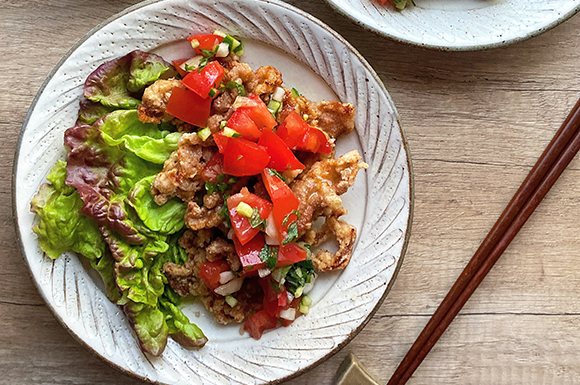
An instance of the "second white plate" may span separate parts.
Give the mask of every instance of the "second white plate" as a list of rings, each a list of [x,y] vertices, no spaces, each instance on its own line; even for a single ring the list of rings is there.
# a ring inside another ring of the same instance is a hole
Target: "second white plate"
[[[520,41],[542,33],[564,21],[580,11],[580,0],[415,0],[416,6],[409,6],[402,11],[398,11],[389,2],[382,4],[377,0],[326,0],[337,10],[357,23],[379,34],[405,43],[442,50],[476,50],[497,47]]]

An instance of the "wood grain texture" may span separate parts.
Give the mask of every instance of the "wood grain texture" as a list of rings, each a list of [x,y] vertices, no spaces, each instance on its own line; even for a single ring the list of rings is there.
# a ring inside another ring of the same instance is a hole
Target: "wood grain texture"
[[[385,383],[420,331],[580,95],[579,16],[534,39],[505,48],[479,52],[449,53],[423,50],[388,41],[361,28],[334,12],[321,0],[307,2],[292,0],[293,4],[323,20],[353,44],[365,56],[384,81],[400,113],[413,158],[416,203],[412,238],[401,271],[389,296],[367,327],[337,355],[289,384],[330,384],[339,364],[349,352],[354,352],[376,378]],[[577,354],[580,343],[580,237],[580,160],[574,160],[408,384],[563,384],[580,382],[580,360]],[[44,306],[17,251],[11,213],[10,182],[14,149],[20,127],[30,103],[47,74],[76,41],[101,21],[138,1],[134,0],[103,1],[73,0],[0,0],[0,94],[0,265],[0,384],[93,384],[137,384],[141,382],[117,372],[92,355],[67,333]]]

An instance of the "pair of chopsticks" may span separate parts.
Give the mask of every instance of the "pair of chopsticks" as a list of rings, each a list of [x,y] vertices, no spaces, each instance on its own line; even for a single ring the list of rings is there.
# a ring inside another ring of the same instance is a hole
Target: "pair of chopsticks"
[[[580,148],[580,99],[570,113],[522,184],[444,299],[402,361],[389,381],[387,385],[400,385],[405,384],[435,344],[495,263],[517,234],[558,178],[574,157]]]

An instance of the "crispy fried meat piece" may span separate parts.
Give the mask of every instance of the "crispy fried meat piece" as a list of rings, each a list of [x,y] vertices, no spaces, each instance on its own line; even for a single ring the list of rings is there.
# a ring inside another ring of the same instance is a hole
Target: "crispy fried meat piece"
[[[262,308],[263,296],[262,290],[256,279],[246,278],[240,290],[231,295],[237,300],[236,306],[232,307],[225,302],[225,297],[213,294],[201,297],[201,301],[208,311],[212,312],[217,323],[226,324],[234,322],[239,323],[245,320],[253,313],[258,311]]]
[[[317,270],[322,272],[346,268],[352,254],[357,232],[355,227],[349,224],[345,221],[334,216],[328,216],[321,229],[317,230],[308,230],[302,240],[316,248],[331,235],[335,237],[338,243],[338,248],[337,252],[333,254],[325,249],[319,249],[314,252],[312,259],[314,266]]]
[[[145,123],[152,123],[157,124],[170,121],[174,119],[172,116],[166,113],[167,103],[174,87],[185,88],[180,80],[174,79],[162,79],[157,81],[145,89],[142,100],[142,104],[138,108],[138,112],[139,120]]]
[[[260,97],[265,94],[268,95],[272,94],[277,87],[281,86],[283,82],[282,78],[282,74],[278,70],[271,66],[262,66],[257,69],[254,74],[254,78],[245,85],[249,93],[252,93]]]
[[[201,207],[193,200],[189,201],[185,216],[185,224],[189,229],[194,230],[208,229],[218,227],[225,220],[219,215],[223,204],[223,196],[216,192],[211,195],[206,194],[203,198],[203,204]]]
[[[302,116],[306,116],[306,122],[310,125],[322,129],[331,139],[335,140],[341,136],[349,133],[354,129],[355,109],[351,104],[337,101],[331,101],[313,102],[302,96],[296,97],[292,94],[290,90],[286,90],[283,102],[283,111],[278,115],[277,120],[280,124],[284,120],[289,113],[294,110]]]
[[[369,167],[366,163],[360,162],[361,158],[358,151],[354,150],[336,159],[331,158],[322,160],[313,164],[309,171],[300,175],[290,186],[300,202],[299,210],[302,214],[297,223],[299,233],[311,242],[319,245],[330,233],[336,236],[340,249],[333,255],[325,250],[320,250],[313,255],[313,262],[316,268],[322,271],[344,268],[348,264],[356,235],[356,228],[337,218],[347,213],[339,196],[345,193],[349,187],[353,185],[357,174],[360,169]],[[311,230],[312,223],[321,216],[325,216],[326,220],[320,231]]]
[[[204,183],[201,177],[201,172],[206,163],[215,154],[216,148],[207,146],[196,134],[186,133],[180,139],[178,147],[165,162],[162,172],[157,174],[152,184],[151,192],[157,204],[161,205],[176,195],[186,202],[192,200],[196,193],[203,188]]]
[[[172,288],[181,296],[196,295],[211,295],[211,291],[199,277],[201,265],[206,261],[206,253],[205,248],[212,242],[213,230],[203,230],[194,232],[187,230],[179,241],[180,246],[186,250],[189,256],[188,260],[182,265],[171,263],[165,263],[163,267],[166,276]]]
[[[226,324],[233,322],[241,322],[254,312],[259,310],[262,305],[263,295],[261,288],[255,279],[245,279],[242,288],[231,295],[239,302],[233,307],[226,303],[224,297],[214,294],[199,277],[201,267],[204,262],[222,259],[230,260],[233,256],[237,257],[232,243],[223,238],[212,238],[214,232],[210,230],[203,230],[199,231],[186,231],[178,243],[188,251],[189,260],[182,266],[171,263],[165,263],[164,268],[167,279],[174,290],[181,296],[200,296],[201,301],[207,309],[211,312],[218,323]],[[238,269],[241,267],[238,260]]]
[[[229,81],[240,82],[245,84],[251,81],[254,77],[254,73],[251,68],[247,63],[242,63],[237,61],[233,61],[228,64],[224,76],[223,83],[227,84]]]
[[[226,84],[230,81],[241,82],[244,86],[248,94],[254,94],[260,97],[263,95],[271,95],[277,87],[281,86],[283,82],[281,72],[271,66],[265,66],[259,67],[254,73],[248,64],[235,61],[228,63],[224,77],[223,83]],[[237,95],[237,90],[235,90],[234,99]]]

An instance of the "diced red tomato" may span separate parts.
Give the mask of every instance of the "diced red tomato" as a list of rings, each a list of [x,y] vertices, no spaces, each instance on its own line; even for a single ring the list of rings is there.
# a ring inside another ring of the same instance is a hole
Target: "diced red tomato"
[[[272,316],[279,318],[281,310],[287,309],[289,304],[287,291],[284,285],[280,285],[271,278],[271,276],[258,279],[264,293],[263,308]]]
[[[262,310],[249,317],[244,326],[244,330],[248,331],[251,337],[255,339],[259,340],[265,330],[272,329],[277,326],[277,319],[268,314],[265,310]]]
[[[237,132],[242,135],[242,137],[246,139],[254,142],[258,140],[262,133],[258,128],[254,122],[248,115],[248,108],[238,108],[233,114],[227,122],[227,127],[229,127]]]
[[[331,147],[325,134],[318,129],[310,126],[294,111],[291,111],[287,116],[282,124],[278,128],[276,133],[288,146],[291,150],[298,150],[307,151],[315,153],[331,153]]]
[[[306,250],[296,244],[292,242],[286,245],[280,245],[278,255],[277,267],[283,267],[291,265],[295,263],[300,262],[306,260],[307,252]]]
[[[166,111],[171,115],[183,121],[198,127],[205,127],[209,118],[211,106],[211,99],[204,99],[195,93],[189,90],[176,87],[172,90],[171,96],[168,101]]]
[[[224,68],[216,61],[211,61],[200,71],[195,70],[189,73],[181,82],[189,89],[204,98],[208,98],[210,90],[213,88],[219,87],[224,75]]]
[[[219,152],[223,154],[227,145],[228,140],[229,138],[224,135],[222,131],[220,131],[213,135],[213,138],[218,148]]]
[[[256,271],[265,267],[265,263],[259,257],[260,252],[265,244],[264,235],[259,232],[248,242],[246,244],[242,245],[235,234],[233,238],[236,252],[240,260],[242,266],[245,272]]]
[[[231,223],[235,234],[241,245],[244,245],[250,241],[261,230],[258,228],[252,228],[248,219],[237,212],[236,208],[240,202],[244,202],[253,208],[258,208],[261,219],[267,219],[272,209],[272,204],[256,195],[249,192],[247,188],[242,188],[240,193],[230,196],[227,200],[228,209]]]
[[[223,166],[224,158],[222,154],[218,152],[218,153],[214,154],[210,160],[206,164],[201,172],[201,176],[204,181],[209,181],[214,183],[218,183],[217,177],[223,173]]]
[[[199,46],[195,48],[196,54],[200,54],[202,49],[205,50],[213,51],[217,45],[218,45],[223,41],[223,37],[218,35],[208,34],[202,34],[200,35],[195,35],[188,38],[189,41],[196,40],[199,42]]]
[[[237,108],[240,109],[245,110],[248,115],[254,122],[259,130],[263,130],[265,128],[272,129],[278,124],[268,109],[266,105],[259,97],[255,95],[251,95],[251,96],[241,99],[240,106]]]
[[[306,135],[302,137],[298,144],[298,149],[315,153],[320,153],[327,154],[331,153],[332,149],[325,134],[320,130],[316,128],[309,126],[309,128]]]
[[[222,260],[211,261],[207,261],[202,264],[200,271],[200,278],[205,282],[207,286],[213,290],[220,286],[220,282],[219,281],[221,273],[232,269],[226,261]]]
[[[181,76],[182,78],[186,76],[188,73],[188,72],[181,68],[181,65],[188,60],[190,59],[188,58],[183,58],[185,59],[180,59],[172,61],[173,64],[176,69]]]
[[[307,125],[303,119],[295,111],[291,111],[284,120],[282,124],[278,128],[277,133],[283,141],[287,144],[289,148],[293,149],[297,149],[298,142],[307,132]]]
[[[295,210],[298,210],[300,203],[297,197],[284,181],[282,181],[277,175],[271,175],[269,169],[264,169],[261,174],[263,182],[272,200],[273,205],[272,212],[275,224],[280,236],[279,242],[282,242],[288,233],[288,225],[297,219],[297,215],[291,213]],[[284,220],[288,215],[288,219],[284,225]]]
[[[305,167],[296,157],[294,154],[282,139],[271,130],[265,129],[257,144],[264,146],[271,157],[267,167],[278,171],[282,171],[300,169],[304,169]]]
[[[229,175],[240,176],[247,176],[259,174],[262,170],[269,163],[270,157],[265,148],[240,137],[236,138],[227,138],[227,144],[224,150],[224,172]]]

